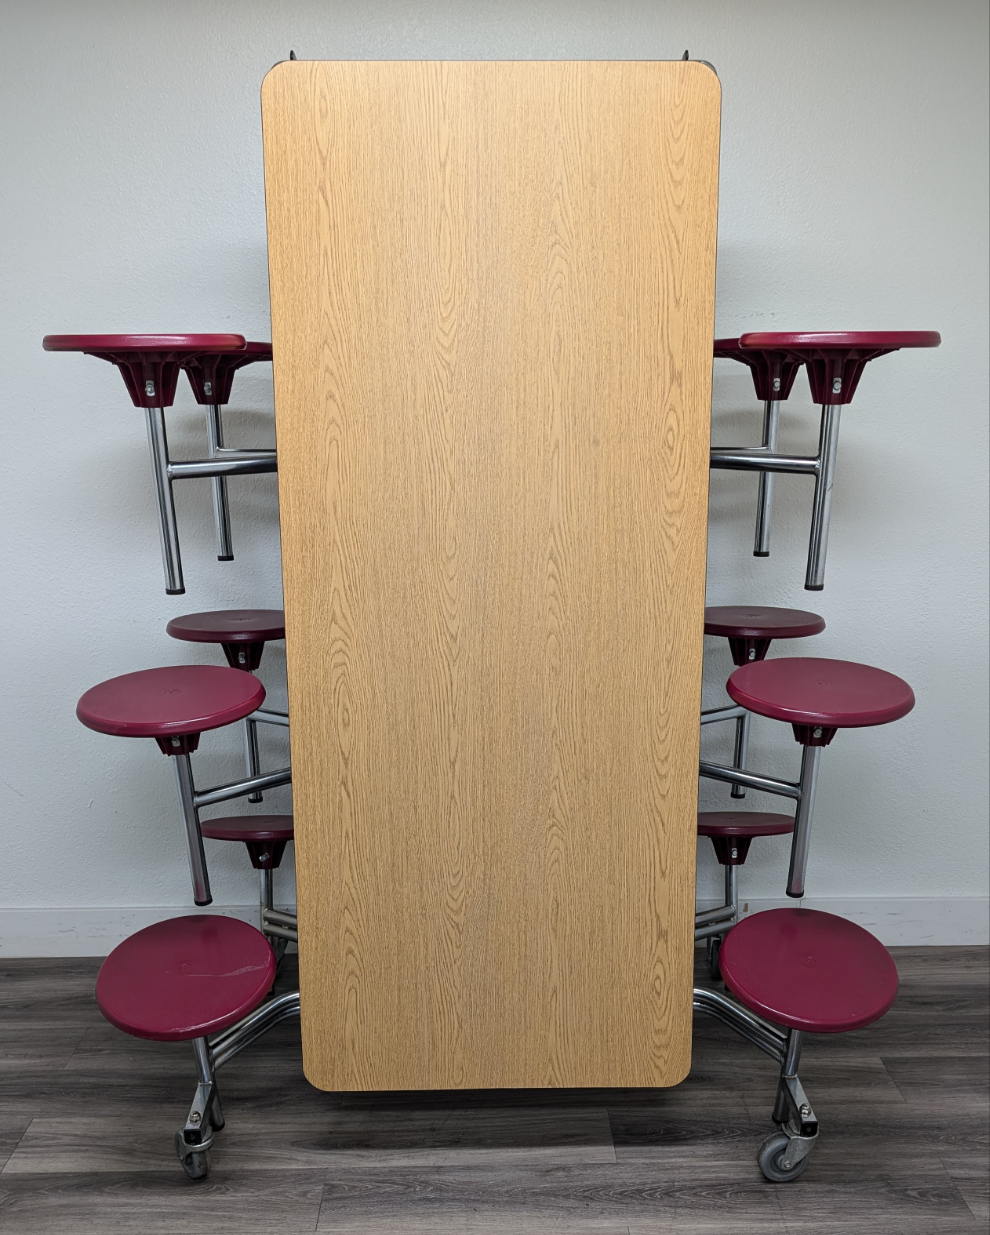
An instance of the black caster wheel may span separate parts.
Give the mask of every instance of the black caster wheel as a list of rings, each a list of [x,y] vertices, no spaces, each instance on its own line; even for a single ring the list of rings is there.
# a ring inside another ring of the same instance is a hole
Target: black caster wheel
[[[208,1150],[189,1152],[183,1140],[181,1133],[176,1133],[175,1138],[176,1147],[183,1170],[190,1179],[197,1180],[207,1178],[210,1168],[210,1154]]]
[[[717,936],[710,938],[708,945],[708,961],[710,977],[714,980],[718,981],[721,977],[719,965],[719,955],[721,943],[721,938]]]
[[[767,1137],[761,1145],[758,1154],[758,1164],[766,1180],[777,1183],[789,1182],[798,1178],[807,1167],[810,1159],[807,1155],[802,1158],[793,1166],[787,1169],[782,1164],[790,1139],[783,1133],[774,1133]]]

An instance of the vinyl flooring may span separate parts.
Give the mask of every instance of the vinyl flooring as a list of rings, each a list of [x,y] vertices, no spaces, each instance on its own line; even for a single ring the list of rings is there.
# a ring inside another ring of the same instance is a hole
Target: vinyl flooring
[[[755,1150],[768,1131],[775,1079],[774,1064],[716,1022],[697,1017],[693,1070],[675,1090],[506,1091],[328,1095],[311,1088],[302,1076],[297,1021],[284,1024],[229,1063],[220,1074],[227,1128],[217,1137],[209,1180],[188,1181],[174,1156],[171,1137],[183,1121],[194,1087],[190,1048],[129,1039],[103,1022],[92,999],[97,960],[10,960],[0,963],[0,1227],[4,1235],[177,1235],[181,1232],[292,1235],[303,1232],[524,1235],[657,1235],[661,1232],[777,1235],[985,1235],[990,1227],[988,1196],[988,950],[984,948],[896,948],[902,982],[898,1003],[882,1021],[860,1032],[809,1039],[801,1075],[823,1129],[807,1173],[793,1184],[769,1185],[756,1167]],[[290,957],[278,987],[292,990],[295,975]]]

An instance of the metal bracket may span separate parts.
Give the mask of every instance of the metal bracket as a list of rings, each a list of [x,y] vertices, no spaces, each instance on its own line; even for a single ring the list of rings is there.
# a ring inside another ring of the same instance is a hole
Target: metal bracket
[[[780,1079],[780,1094],[788,1109],[789,1119],[782,1126],[782,1131],[792,1138],[805,1140],[812,1144],[817,1136],[819,1128],[818,1122],[799,1077],[795,1074],[790,1076],[783,1075]]]
[[[793,1134],[789,1125],[781,1130],[789,1137],[787,1149],[781,1161],[782,1168],[786,1171],[791,1170],[796,1164],[809,1155],[817,1139],[817,1133],[811,1137],[805,1137]]]
[[[212,1146],[214,1126],[212,1118],[216,1095],[216,1083],[200,1081],[197,1085],[196,1092],[184,1128],[176,1135],[176,1150],[181,1162],[194,1153],[204,1152]],[[217,1129],[224,1127],[221,1119]]]

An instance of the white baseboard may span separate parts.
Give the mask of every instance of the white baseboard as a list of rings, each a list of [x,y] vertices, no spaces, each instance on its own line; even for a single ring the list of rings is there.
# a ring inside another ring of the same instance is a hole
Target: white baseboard
[[[970,897],[948,898],[828,898],[808,897],[800,901],[782,897],[778,898],[742,900],[742,916],[774,908],[795,906],[825,911],[847,918],[868,930],[887,946],[950,945],[984,945],[990,943],[990,898]],[[718,902],[708,900],[697,902],[700,909],[712,907]]]
[[[768,909],[796,905],[824,910],[847,918],[866,928],[888,946],[990,944],[990,898],[808,898],[800,902],[779,898],[743,900],[743,916]],[[0,957],[103,957],[124,938],[147,925],[173,916],[201,912],[192,907],[108,907],[104,908],[42,908],[0,909]],[[259,908],[255,905],[211,906],[206,912],[223,914],[257,924]],[[715,901],[703,901],[698,908],[709,908]]]

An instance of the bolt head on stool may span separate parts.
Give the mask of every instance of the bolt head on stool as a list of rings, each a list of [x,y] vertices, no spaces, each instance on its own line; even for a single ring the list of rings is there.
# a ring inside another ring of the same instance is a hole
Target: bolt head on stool
[[[764,659],[773,640],[783,638],[801,638],[817,634],[825,629],[825,621],[820,615],[806,611],[765,606],[710,606],[705,609],[704,629],[706,634],[728,638],[733,661],[738,666]]]
[[[230,1027],[261,1004],[274,983],[277,968],[273,951],[265,936],[244,921],[215,915],[192,915],[161,921],[132,935],[113,950],[100,969],[96,985],[96,1000],[104,1017],[117,1028],[135,1037],[163,1041],[181,1041],[208,1036]]]
[[[221,644],[230,667],[253,672],[258,668],[267,641],[284,639],[285,633],[284,611],[272,609],[244,609],[239,610],[211,611],[185,615],[174,618],[166,625],[166,632],[173,638],[188,641]]]
[[[894,674],[860,663],[820,658],[781,658],[751,663],[736,669],[727,681],[726,690],[734,702],[757,714],[792,723],[796,740],[805,745],[828,745],[838,728],[865,727],[889,723],[906,715],[914,707],[915,697],[910,685]]]
[[[233,723],[255,711],[265,699],[264,686],[252,675],[224,667],[187,665],[143,670],[110,679],[90,689],[79,700],[75,714],[84,725],[101,733],[129,737],[154,737],[165,754],[184,754],[195,750],[201,732]]]
[[[899,984],[896,966],[885,946],[865,929],[836,915],[808,909],[786,908],[756,913],[734,926],[727,934],[719,952],[719,969],[728,989],[750,1010],[786,1028],[816,1033],[836,1033],[861,1028],[882,1017],[894,1002]]]

